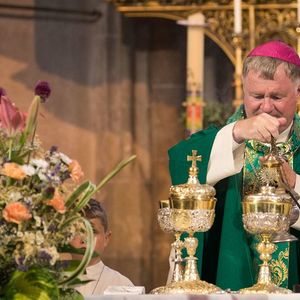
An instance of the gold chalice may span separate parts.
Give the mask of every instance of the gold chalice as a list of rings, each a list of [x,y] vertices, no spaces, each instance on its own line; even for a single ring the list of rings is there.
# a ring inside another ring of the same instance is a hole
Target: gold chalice
[[[272,259],[272,254],[276,249],[276,247],[272,241],[272,234],[280,234],[288,232],[290,224],[290,216],[292,205],[292,199],[289,194],[287,194],[280,184],[280,175],[278,172],[278,167],[280,163],[272,153],[271,153],[263,164],[263,168],[266,168],[265,173],[269,181],[261,189],[259,193],[246,196],[242,201],[243,215],[243,222],[245,230],[252,234],[259,236],[260,240],[256,248],[260,255],[259,257],[262,261],[259,270],[257,283],[251,287],[240,290],[239,293],[280,293],[284,294],[291,293],[291,291],[287,289],[279,287],[271,281],[271,270],[268,262]],[[278,187],[270,185],[275,178]]]
[[[213,223],[215,215],[215,209],[216,201],[214,188],[206,184],[201,185],[198,179],[198,169],[195,162],[201,158],[197,154],[197,150],[192,150],[193,155],[186,158],[192,162],[192,166],[189,170],[189,177],[186,184],[171,186],[170,190],[169,199],[171,214],[171,226],[176,233],[188,232],[188,236],[184,240],[183,244],[187,251],[188,256],[185,259],[186,264],[182,275],[178,276],[178,270],[182,270],[179,266],[182,262],[176,260],[179,256],[182,261],[181,255],[182,243],[178,249],[179,254],[175,252],[175,265],[172,282],[165,286],[154,289],[151,294],[175,294],[179,293],[196,294],[222,293],[223,291],[214,285],[201,280],[197,268],[197,258],[194,256],[198,245],[198,239],[193,236],[195,232],[204,232],[209,230]],[[179,234],[176,239],[179,240]]]

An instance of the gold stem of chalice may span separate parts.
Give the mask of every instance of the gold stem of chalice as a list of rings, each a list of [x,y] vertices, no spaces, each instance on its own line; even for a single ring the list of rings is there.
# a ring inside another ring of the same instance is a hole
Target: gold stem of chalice
[[[167,286],[163,286],[153,289],[149,294],[166,294],[170,292],[168,286],[177,282],[181,282],[183,279],[183,275],[184,271],[183,266],[182,250],[184,247],[184,242],[180,240],[180,235],[181,237],[182,232],[178,231],[174,226],[173,220],[174,216],[174,210],[170,208],[169,200],[161,200],[159,203],[158,217],[158,221],[159,225],[164,232],[169,233],[173,233],[175,237],[175,241],[171,245],[174,252],[174,267],[172,273],[171,282]]]
[[[258,281],[257,284],[266,285],[273,285],[271,277],[271,271],[269,266],[269,262],[272,258],[272,253],[276,251],[276,246],[271,241],[271,235],[269,234],[261,234],[260,239],[261,237],[261,241],[258,244],[256,248],[259,254],[260,254],[259,258],[261,259],[263,263],[260,266],[258,277]]]
[[[196,250],[198,246],[198,239],[194,237],[192,233],[190,233],[188,237],[184,239],[185,248],[186,246],[188,256],[185,259],[186,262],[184,274],[184,281],[189,281],[200,280],[200,278],[197,267],[197,260],[198,260],[195,256]]]
[[[182,250],[184,247],[184,242],[180,240],[180,237],[181,233],[177,232],[175,234],[175,240],[172,244],[172,248],[173,248],[175,253],[174,264],[174,268],[172,274],[171,283],[174,282],[182,281],[183,279],[183,268],[182,261],[183,263],[182,254]]]
[[[293,292],[288,289],[282,288],[278,286],[272,282],[271,271],[269,264],[269,262],[272,258],[272,253],[275,252],[276,248],[275,244],[271,242],[272,238],[272,234],[261,234],[260,237],[261,240],[256,247],[257,250],[260,255],[259,257],[262,261],[262,263],[259,267],[259,271],[258,276],[257,283],[251,287],[239,290],[240,294],[259,293],[270,293],[283,294],[287,294]]]

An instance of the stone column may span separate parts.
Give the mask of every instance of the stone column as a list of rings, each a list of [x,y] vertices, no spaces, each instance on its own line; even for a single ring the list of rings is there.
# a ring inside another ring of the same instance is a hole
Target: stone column
[[[204,15],[201,13],[197,13],[188,17],[188,19],[180,22],[179,23],[187,26],[187,85],[186,87],[187,93],[185,105],[186,107],[186,124],[187,136],[202,129],[203,123],[203,93],[204,53],[204,32],[203,28],[204,24]]]

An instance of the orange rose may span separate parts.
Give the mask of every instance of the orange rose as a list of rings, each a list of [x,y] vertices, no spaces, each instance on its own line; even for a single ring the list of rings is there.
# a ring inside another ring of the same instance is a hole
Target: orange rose
[[[66,212],[66,209],[63,197],[61,195],[58,191],[55,191],[54,195],[52,199],[46,202],[46,204],[51,206],[58,212],[62,214]]]
[[[22,222],[23,221],[29,220],[32,217],[27,207],[26,206],[19,202],[15,202],[13,203],[7,204],[3,211],[3,216],[5,220],[9,222],[13,222],[18,224]]]
[[[20,180],[20,179],[24,179],[26,176],[26,174],[21,167],[21,166],[15,163],[5,163],[1,171],[2,174],[12,178]]]
[[[82,171],[81,167],[77,161],[75,160],[73,160],[69,165],[69,170],[71,173],[70,175],[73,181],[75,182],[79,182],[79,180],[83,177],[84,173]]]

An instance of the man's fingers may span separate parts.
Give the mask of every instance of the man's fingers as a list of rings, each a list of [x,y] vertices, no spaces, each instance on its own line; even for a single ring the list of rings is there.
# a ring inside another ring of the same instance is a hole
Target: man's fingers
[[[282,117],[281,117],[277,119],[279,121],[280,125],[281,126],[286,125],[287,121],[286,118]]]

